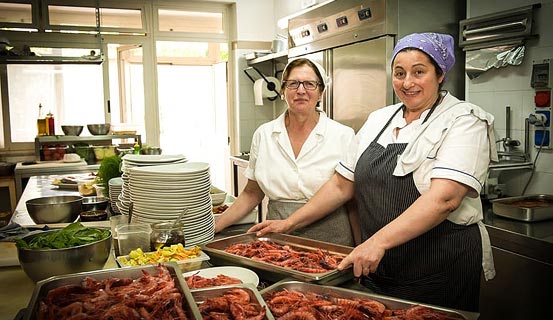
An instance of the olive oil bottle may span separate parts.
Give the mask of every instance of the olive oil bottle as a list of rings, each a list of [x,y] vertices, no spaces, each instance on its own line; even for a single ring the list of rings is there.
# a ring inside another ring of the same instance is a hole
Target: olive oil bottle
[[[37,120],[37,124],[38,136],[43,136],[48,135],[48,127],[47,120],[43,113],[42,106],[41,102],[39,105],[39,112]]]

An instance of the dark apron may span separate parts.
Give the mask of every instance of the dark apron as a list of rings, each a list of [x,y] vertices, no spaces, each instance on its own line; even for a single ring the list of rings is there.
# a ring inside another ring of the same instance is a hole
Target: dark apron
[[[354,241],[348,214],[345,207],[341,207],[323,218],[311,224],[306,227],[295,230],[292,235],[304,237],[320,241],[323,241],[348,246],[354,247]],[[281,220],[285,219],[298,209],[302,207],[306,203],[301,203],[278,201],[270,200],[268,206],[268,210],[267,219],[272,220]]]
[[[400,246],[387,250],[378,267],[376,272],[363,279],[363,284],[377,293],[434,305],[470,311],[478,311],[480,277],[482,257],[481,237],[477,224],[467,226],[454,224],[446,219],[431,230]],[[389,120],[363,153],[357,163],[355,173],[355,194],[358,200],[358,208],[361,221],[362,241],[366,240],[383,227],[398,217],[421,196],[417,189],[411,173],[405,176],[392,176],[399,156],[406,148],[407,143],[393,143],[384,148],[377,141],[394,117],[403,108],[399,108]]]

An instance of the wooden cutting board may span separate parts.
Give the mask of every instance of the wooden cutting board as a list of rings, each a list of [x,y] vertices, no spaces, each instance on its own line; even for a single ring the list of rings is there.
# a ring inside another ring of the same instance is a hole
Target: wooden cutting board
[[[0,267],[11,266],[18,266],[19,264],[15,242],[0,242]]]

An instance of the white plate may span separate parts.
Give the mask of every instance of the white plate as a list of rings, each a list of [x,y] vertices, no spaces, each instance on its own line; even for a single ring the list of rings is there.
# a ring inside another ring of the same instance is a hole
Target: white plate
[[[194,275],[198,275],[207,278],[214,278],[220,274],[239,279],[244,283],[248,283],[252,284],[257,287],[259,283],[259,278],[256,273],[248,269],[242,267],[228,266],[223,266],[221,267],[215,267],[207,268],[189,272],[183,273],[183,277],[186,277]]]
[[[123,156],[122,160],[127,160],[133,162],[143,163],[166,162],[177,161],[182,160],[187,158],[183,155],[140,155],[128,154]]]

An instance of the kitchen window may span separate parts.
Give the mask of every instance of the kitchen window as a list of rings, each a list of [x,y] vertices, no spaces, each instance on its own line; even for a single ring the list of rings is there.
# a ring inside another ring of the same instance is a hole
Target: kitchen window
[[[229,34],[229,5],[215,2],[167,1],[95,0],[0,0],[0,4],[11,6],[27,2],[31,4],[33,21],[21,20],[19,25],[0,21],[0,36],[7,36],[12,46],[51,47],[59,48],[43,54],[53,57],[47,64],[14,64],[22,61],[4,60],[6,64],[0,64],[0,79],[6,86],[3,90],[5,137],[4,154],[13,152],[26,157],[32,152],[39,103],[43,104],[43,110],[54,114],[57,134],[61,134],[61,124],[81,124],[109,122],[113,125],[127,125],[141,135],[143,143],[153,146],[160,146],[165,154],[181,153],[191,160],[210,162],[212,176],[223,182],[226,166],[222,163],[228,154],[227,105],[227,70]],[[58,64],[56,59],[70,56],[77,57],[79,64]],[[183,130],[182,122],[173,122],[179,119],[197,120]],[[191,130],[198,125],[205,134],[198,139]],[[31,32],[17,32],[23,28],[35,29]],[[74,47],[83,49],[77,53],[67,49]],[[222,187],[227,183],[219,182],[218,186]],[[82,135],[89,134],[85,128]]]
[[[223,14],[220,12],[203,12],[179,10],[158,9],[158,15],[159,19],[158,28],[159,31],[201,33],[208,33],[221,34],[224,32],[223,23]]]
[[[32,8],[31,4],[17,3],[0,3],[0,12],[3,12],[0,16],[0,23],[24,23],[28,24],[32,23]]]
[[[15,143],[33,141],[37,134],[36,121],[39,111],[38,104],[42,104],[44,114],[50,112],[54,115],[57,134],[62,134],[60,124],[75,125],[85,125],[89,123],[104,123],[102,76],[102,70],[100,65],[64,65],[14,64],[7,66],[7,74],[9,81],[8,93],[11,130],[11,141]]]
[[[70,26],[93,27],[97,27],[96,14],[96,8],[92,7],[80,7],[68,6],[48,5],[48,14],[50,26]],[[101,18],[100,23],[100,28],[119,28],[142,29],[143,27],[142,22],[141,9],[125,9],[99,8]]]

